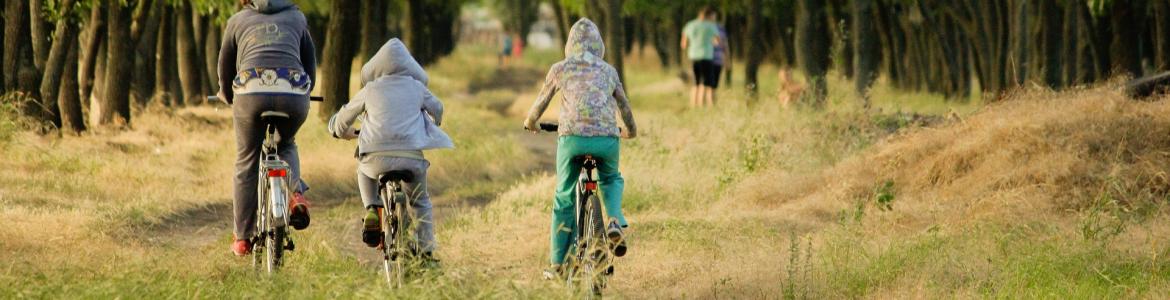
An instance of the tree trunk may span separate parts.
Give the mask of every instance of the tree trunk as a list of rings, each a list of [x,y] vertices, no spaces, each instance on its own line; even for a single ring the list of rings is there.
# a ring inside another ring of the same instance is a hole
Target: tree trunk
[[[178,71],[183,93],[183,103],[191,105],[204,103],[203,94],[204,86],[201,79],[204,78],[200,60],[198,54],[198,45],[195,38],[192,18],[193,12],[189,4],[180,3],[175,11],[176,21],[175,25]],[[351,2],[349,1],[336,1],[340,2]]]
[[[1014,40],[1012,54],[1013,62],[1012,66],[1013,74],[1012,82],[1017,86],[1022,86],[1028,78],[1029,54],[1032,38],[1030,33],[1029,6],[1030,1],[1022,0],[1017,2],[1014,8],[1015,17],[1013,27],[1013,32]]]
[[[136,18],[140,16],[146,18],[141,20],[135,20],[131,27],[131,37],[136,41],[134,45],[136,54],[134,60],[134,76],[132,87],[135,103],[136,107],[145,107],[154,98],[155,78],[156,61],[155,56],[158,34],[163,23],[162,14],[164,4],[151,5],[147,3],[152,1],[142,1],[135,12]]]
[[[133,7],[125,7],[116,3],[110,3],[108,13],[107,35],[109,40],[106,68],[104,98],[101,102],[101,112],[98,116],[98,125],[121,125],[128,126],[131,120],[130,109],[130,95],[131,71],[133,64],[133,58],[125,53],[131,53],[134,49],[130,34],[130,26],[132,22]]]
[[[1154,69],[1157,71],[1163,71],[1170,70],[1170,1],[1156,0],[1158,1],[1150,1],[1152,14],[1151,18],[1153,25],[1151,29],[1154,37],[1155,49]]]
[[[869,89],[872,82],[876,79],[880,53],[877,33],[874,29],[873,14],[874,0],[854,0],[851,5],[853,22],[853,40],[856,44],[853,48],[854,52],[855,76],[855,90],[862,99],[865,107],[869,107]]]
[[[104,92],[106,88],[105,83],[109,42],[108,38],[103,38],[96,52],[96,59],[93,74],[93,81],[92,90],[88,99],[82,99],[83,103],[88,103],[88,108],[89,122],[91,128],[99,126],[98,121],[98,116],[102,110],[102,106],[101,101],[106,98]],[[98,35],[105,36],[104,31]]]
[[[1061,43],[1061,28],[1062,21],[1056,0],[1041,0],[1040,7],[1040,15],[1042,19],[1041,31],[1043,34],[1043,51],[1045,59],[1043,65],[1045,82],[1049,87],[1056,88],[1061,87],[1062,76]]]
[[[85,38],[79,51],[82,56],[79,68],[79,100],[86,101],[89,99],[94,88],[94,75],[100,47],[105,37],[104,31],[105,19],[104,15],[105,11],[101,5],[101,1],[95,1],[85,28],[84,35]]]
[[[159,26],[155,42],[154,69],[154,97],[164,105],[177,107],[182,105],[182,99],[180,95],[176,95],[179,90],[171,88],[175,77],[170,76],[173,72],[176,61],[174,47],[174,25],[172,8],[165,5],[161,6],[159,20]]]
[[[222,30],[211,25],[211,23],[207,21],[206,37],[203,42],[204,64],[205,68],[203,70],[206,76],[204,79],[210,96],[216,93],[220,90],[218,79],[218,55],[221,44],[220,37]],[[370,38],[363,35],[363,41]]]
[[[624,68],[625,31],[624,20],[622,17],[622,0],[606,0],[603,10],[605,14],[605,43],[607,47],[606,54],[606,59],[617,71],[621,82],[625,83]]]
[[[361,17],[362,26],[361,31],[362,36],[359,54],[363,63],[369,61],[373,56],[387,40],[386,28],[388,8],[388,1],[382,0],[362,0]]]
[[[64,69],[61,76],[57,102],[60,108],[62,123],[60,128],[78,134],[86,130],[81,103],[79,95],[78,76],[77,77],[78,67],[79,45],[78,41],[70,39]]]
[[[747,61],[744,72],[746,89],[751,97],[755,98],[758,94],[758,73],[760,65],[763,61],[765,49],[759,45],[748,46]],[[760,9],[750,9],[747,18],[747,35],[751,41],[762,41],[767,38],[763,35],[763,15]],[[757,8],[761,6],[761,0],[750,0],[749,7],[755,7]]]
[[[804,101],[810,101],[812,106],[816,108],[823,108],[828,92],[826,78],[830,56],[829,50],[830,44],[824,9],[824,0],[800,0],[799,4],[796,31],[797,59],[807,78],[810,93],[811,97]]]
[[[1063,82],[1065,86],[1075,86],[1080,83],[1077,80],[1076,76],[1078,68],[1082,62],[1078,62],[1078,57],[1077,46],[1081,37],[1078,34],[1080,25],[1077,18],[1077,2],[1066,1],[1064,9],[1063,45],[1062,47],[1063,51],[1062,62],[1065,66],[1063,74],[1064,80]]]
[[[46,11],[44,7],[44,0],[28,0],[30,12],[29,19],[30,23],[31,43],[33,54],[33,61],[36,68],[40,71],[44,71],[44,63],[47,59],[50,46],[50,42],[49,38],[54,34],[49,29],[50,24],[45,20],[44,15]],[[21,1],[19,0],[7,0],[10,1]]]
[[[1112,37],[1111,50],[1113,58],[1113,71],[1118,75],[1137,77],[1142,75],[1140,44],[1139,40],[1142,34],[1142,26],[1140,20],[1141,11],[1130,1],[1113,1],[1111,12],[1113,33]]]
[[[40,88],[43,104],[48,107],[51,114],[50,118],[55,126],[61,127],[61,118],[59,114],[57,94],[61,85],[60,81],[65,67],[67,54],[76,43],[76,26],[67,18],[61,18],[57,22],[52,45],[44,64],[44,70]],[[71,15],[75,0],[62,0],[60,8],[62,15]]]
[[[6,74],[5,78],[4,87],[6,91],[14,91],[18,89],[19,82],[18,80],[21,63],[21,57],[29,43],[29,35],[27,27],[28,23],[27,6],[28,2],[18,0],[16,1],[5,1],[5,32],[3,64],[3,73]]]
[[[335,112],[348,102],[350,76],[353,58],[357,49],[357,41],[351,37],[351,33],[358,30],[358,22],[351,22],[359,17],[360,2],[356,1],[332,1],[331,14],[328,25],[320,75],[324,79],[320,82],[322,95],[325,99],[318,111],[320,119],[326,120]],[[417,17],[412,15],[411,18]]]
[[[561,2],[561,0],[551,0],[547,2],[550,3],[554,12],[559,36],[561,42],[559,46],[563,51],[564,44],[567,38],[569,28],[571,26],[568,14],[565,7]]]

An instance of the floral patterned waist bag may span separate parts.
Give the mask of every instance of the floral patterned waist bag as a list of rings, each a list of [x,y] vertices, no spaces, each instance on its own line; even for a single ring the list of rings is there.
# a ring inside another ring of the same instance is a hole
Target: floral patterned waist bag
[[[312,81],[307,74],[300,70],[288,68],[253,68],[240,71],[233,81],[233,92],[238,95],[255,94],[286,94],[307,95],[310,90]]]

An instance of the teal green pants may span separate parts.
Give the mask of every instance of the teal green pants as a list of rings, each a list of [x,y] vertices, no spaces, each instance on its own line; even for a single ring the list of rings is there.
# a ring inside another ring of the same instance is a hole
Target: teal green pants
[[[620,146],[618,137],[597,137],[561,136],[558,140],[556,160],[558,182],[554,201],[550,237],[550,260],[552,264],[561,264],[572,245],[571,241],[577,230],[575,215],[575,186],[580,175],[581,161],[573,159],[579,155],[590,154],[599,161],[597,171],[603,205],[608,216],[614,219],[623,227],[627,226],[621,207],[624,181],[618,169]]]

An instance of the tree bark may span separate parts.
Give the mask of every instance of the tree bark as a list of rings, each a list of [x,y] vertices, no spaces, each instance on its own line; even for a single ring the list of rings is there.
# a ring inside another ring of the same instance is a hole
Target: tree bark
[[[64,69],[61,76],[57,102],[60,108],[62,123],[60,128],[78,134],[86,130],[86,125],[83,116],[81,101],[79,94],[78,78],[77,74],[78,70],[79,42],[76,40],[70,39]]]
[[[606,59],[617,71],[621,82],[625,83],[624,68],[624,52],[626,39],[625,38],[625,31],[624,20],[621,15],[622,13],[622,0],[606,0],[603,10],[606,15],[605,20],[605,27],[607,52]]]
[[[4,85],[6,91],[14,91],[18,89],[19,81],[18,79],[21,65],[21,56],[25,51],[28,46],[29,35],[27,27],[28,23],[26,1],[15,0],[17,1],[5,1],[5,23],[3,67],[3,73],[6,74]]]
[[[98,116],[98,125],[122,125],[127,126],[131,123],[130,106],[130,93],[131,71],[134,59],[125,53],[132,53],[134,48],[131,40],[130,31],[132,20],[133,7],[125,7],[116,3],[109,3],[108,8],[108,17],[107,34],[109,41],[107,52],[104,98],[101,102],[102,106],[101,112]]]
[[[44,71],[44,63],[47,59],[50,46],[50,36],[52,36],[49,26],[43,15],[46,11],[44,8],[44,0],[28,0],[30,12],[29,16],[31,39],[30,38],[33,54],[33,61],[36,68],[40,71]],[[7,0],[10,1],[21,1],[19,0]]]
[[[105,21],[105,11],[102,6],[100,1],[95,1],[85,28],[84,37],[85,37],[80,50],[81,60],[79,67],[79,98],[83,101],[89,100],[94,87],[94,73],[99,55],[99,49],[105,37],[104,31]]]
[[[1111,50],[1113,58],[1113,71],[1118,75],[1137,77],[1142,75],[1140,44],[1139,40],[1142,34],[1141,13],[1131,1],[1113,1],[1111,12],[1113,34],[1112,37]]]
[[[189,4],[180,3],[175,11],[176,21],[175,25],[178,72],[178,78],[181,83],[183,102],[190,105],[204,103],[203,94],[203,89],[201,65],[198,54],[198,48],[193,30],[192,10]],[[349,1],[335,1],[339,2],[351,2]]]
[[[373,56],[387,40],[386,28],[388,8],[388,1],[382,0],[362,0],[361,17],[362,26],[361,31],[362,36],[359,54],[363,63],[370,60]]]
[[[1151,11],[1154,15],[1150,18],[1153,23],[1152,28],[1155,46],[1155,53],[1154,66],[1155,70],[1162,71],[1170,70],[1170,1],[1157,0],[1149,2],[1152,4]]]
[[[62,124],[57,104],[58,100],[57,94],[61,85],[60,81],[65,67],[67,54],[76,43],[76,26],[67,18],[61,18],[57,22],[52,45],[44,64],[44,70],[40,88],[42,98],[41,102],[48,107],[51,114],[50,118],[59,129]],[[75,0],[62,0],[60,8],[62,15],[68,16],[72,13]]]
[[[1012,53],[1013,62],[1012,67],[1013,73],[1012,82],[1017,86],[1022,86],[1028,78],[1029,56],[1032,38],[1030,33],[1029,6],[1030,1],[1026,0],[1016,1],[1014,8],[1015,17],[1013,27],[1013,33],[1014,39]]]
[[[207,22],[206,37],[203,42],[204,48],[203,48],[205,68],[203,69],[205,76],[206,85],[209,89],[209,94],[213,94],[219,91],[218,72],[218,54],[221,43],[220,39],[221,29],[212,26],[210,22]],[[363,40],[370,38],[363,35]]]
[[[869,107],[869,87],[876,78],[880,52],[878,48],[878,38],[876,30],[874,30],[873,13],[874,0],[854,0],[851,5],[853,26],[853,41],[857,44],[853,47],[854,53],[855,75],[856,91],[863,101],[865,107]]]
[[[758,71],[764,57],[764,47],[761,45],[753,45],[748,47],[747,61],[744,72],[745,78],[745,86],[750,96],[754,98],[758,95]],[[747,21],[747,35],[751,41],[762,41],[767,38],[763,35],[763,15],[761,9],[752,9],[748,12]],[[757,8],[761,7],[761,0],[749,0],[749,7]]]
[[[1045,82],[1049,87],[1056,88],[1061,87],[1062,75],[1061,44],[1061,26],[1062,22],[1056,0],[1041,0],[1040,7],[1040,15],[1042,19],[1041,31],[1043,34],[1043,51],[1045,59],[1043,65]]]
[[[824,107],[828,91],[825,76],[827,72],[830,58],[829,50],[830,44],[824,8],[824,0],[800,0],[799,4],[796,30],[797,54],[797,59],[806,76],[811,97],[804,101],[810,101],[812,106],[819,109]]]
[[[320,75],[324,79],[320,82],[322,96],[325,98],[317,113],[321,119],[326,120],[335,112],[348,102],[350,76],[353,58],[357,49],[357,41],[351,37],[351,33],[358,30],[358,22],[351,22],[359,17],[360,2],[356,1],[332,1],[331,14],[328,25]],[[410,18],[416,18],[413,14]]]
[[[154,94],[152,97],[156,99],[166,106],[180,107],[183,104],[181,96],[176,95],[180,90],[171,88],[175,77],[171,77],[176,61],[174,47],[174,22],[172,8],[166,5],[162,5],[159,18],[159,26],[155,42],[154,69]]]
[[[155,56],[158,34],[162,23],[162,11],[165,4],[152,5],[145,3],[154,1],[142,1],[135,12],[135,18],[141,17],[146,18],[135,20],[131,27],[131,38],[135,40],[134,46],[136,54],[134,60],[134,76],[132,87],[133,95],[135,100],[134,104],[138,107],[145,107],[154,98],[155,78],[156,61]]]

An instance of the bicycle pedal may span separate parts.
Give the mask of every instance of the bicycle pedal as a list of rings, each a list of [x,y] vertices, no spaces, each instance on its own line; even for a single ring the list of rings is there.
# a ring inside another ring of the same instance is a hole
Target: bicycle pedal
[[[292,251],[294,251],[296,247],[295,248],[295,244],[291,238],[289,238],[287,243],[285,246],[285,250]]]

